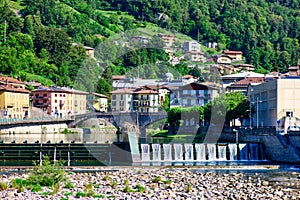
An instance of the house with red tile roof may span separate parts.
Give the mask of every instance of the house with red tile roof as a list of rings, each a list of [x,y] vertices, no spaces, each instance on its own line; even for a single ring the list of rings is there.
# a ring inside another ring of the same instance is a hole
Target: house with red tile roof
[[[18,79],[17,79],[10,77],[4,76],[0,76],[0,118],[26,118],[30,117],[30,111],[29,107],[30,107],[29,95],[30,91],[26,89],[25,88],[25,83]]]
[[[236,51],[228,50],[224,50],[223,53],[224,54],[228,56],[234,61],[238,61],[242,60],[242,55],[243,55],[242,51]]]
[[[257,85],[265,82],[265,81],[264,77],[245,77],[247,78],[238,81],[232,84],[228,87],[226,92],[234,92],[239,91],[245,94],[246,96],[249,85]]]

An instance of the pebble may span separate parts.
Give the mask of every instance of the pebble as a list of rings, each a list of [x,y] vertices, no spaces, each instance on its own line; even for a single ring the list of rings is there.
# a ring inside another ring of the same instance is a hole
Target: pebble
[[[67,178],[74,186],[74,188],[68,189],[62,186],[59,192],[53,195],[44,194],[52,190],[44,187],[42,192],[32,192],[26,189],[22,193],[17,193],[16,189],[12,189],[11,180],[15,178],[26,178],[29,173],[9,173],[0,175],[0,180],[10,184],[9,188],[0,192],[0,199],[6,200],[17,199],[30,199],[34,200],[47,199],[76,199],[76,193],[80,192],[87,193],[86,185],[93,183],[92,189],[96,195],[103,195],[104,199],[108,199],[112,197],[115,199],[298,199],[300,192],[299,181],[299,173],[290,173],[291,179],[290,183],[275,181],[271,183],[265,175],[260,177],[260,174],[227,173],[225,174],[221,173],[201,172],[193,169],[193,171],[188,168],[148,167],[149,168],[141,167],[110,167],[118,171],[107,171],[108,168],[98,168],[104,171],[84,173],[67,173]],[[125,179],[129,180],[128,185],[132,191],[127,192],[123,191],[125,187]],[[145,187],[145,191],[137,191],[137,186]],[[153,181],[157,177],[161,177],[161,181],[157,182]],[[112,180],[118,184],[112,186]],[[92,197],[86,197],[83,199],[95,199]],[[66,193],[73,193],[69,196],[66,196]],[[104,177],[109,177],[109,180],[105,180]]]

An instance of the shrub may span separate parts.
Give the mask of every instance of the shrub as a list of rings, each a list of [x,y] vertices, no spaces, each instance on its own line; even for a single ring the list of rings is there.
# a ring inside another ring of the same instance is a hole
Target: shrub
[[[64,187],[64,188],[69,189],[74,188],[74,185],[69,181],[67,181]]]
[[[129,185],[129,179],[125,179],[124,181],[124,185]]]
[[[122,191],[128,193],[128,192],[132,192],[132,188],[131,190],[130,186],[126,185]]]
[[[83,197],[87,197],[87,194],[84,192],[77,192],[75,196],[77,197],[75,198]]]
[[[15,190],[16,188],[18,193],[25,191],[24,190],[25,185],[26,187],[26,180],[19,178],[15,178],[17,179],[13,179],[12,182],[11,180],[12,186]]]
[[[41,189],[43,189],[41,185],[38,184],[34,185],[29,185],[25,187],[27,188],[33,192],[38,192],[43,190]]]
[[[192,191],[192,187],[191,184],[187,184],[186,191],[186,193],[190,193]]]
[[[109,181],[110,179],[111,178],[107,175],[105,175],[102,180],[105,181]]]
[[[141,193],[145,192],[146,189],[144,189],[146,188],[141,185],[137,185],[136,188],[137,192],[141,192]]]
[[[92,190],[88,190],[86,194],[87,194],[88,197],[93,197],[95,194],[96,193]]]
[[[163,180],[162,179],[160,176],[156,176],[152,181],[153,183],[157,183]]]
[[[111,180],[110,185],[112,188],[116,188],[118,184],[119,183],[115,180]]]
[[[7,183],[1,181],[0,184],[0,191],[7,190],[9,186]]]
[[[34,164],[35,166],[33,170],[29,175],[29,178],[27,179],[28,183],[34,185],[38,184],[42,186],[52,187],[54,189],[59,189],[61,183],[65,181],[66,181],[65,171],[62,169],[63,161],[58,161],[52,164],[50,161],[48,156],[43,156],[43,161],[41,166],[35,162]]]
[[[85,185],[85,190],[92,190],[93,188],[93,184],[92,183],[88,183],[90,184]]]

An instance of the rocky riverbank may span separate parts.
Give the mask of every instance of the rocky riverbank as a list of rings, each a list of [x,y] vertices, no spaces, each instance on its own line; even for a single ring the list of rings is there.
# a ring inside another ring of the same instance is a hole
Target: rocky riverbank
[[[93,198],[114,199],[299,199],[300,195],[300,173],[289,172],[247,173],[219,173],[202,171],[196,168],[192,168],[184,167],[180,168],[158,167],[105,167],[97,168],[96,172],[92,170],[81,172],[67,172],[68,183],[62,183],[59,192],[53,195],[51,189],[44,187],[42,191],[34,192],[26,189],[22,192],[18,193],[16,189],[12,188],[11,180],[17,178],[26,178],[29,173],[8,173],[9,171],[2,170],[0,176],[0,180],[8,184],[9,188],[0,192],[0,199],[5,199],[9,200],[16,199],[76,199],[95,199]]]

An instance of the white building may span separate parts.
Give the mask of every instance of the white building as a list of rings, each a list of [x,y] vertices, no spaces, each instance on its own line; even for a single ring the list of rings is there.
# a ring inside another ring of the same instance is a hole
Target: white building
[[[300,125],[300,94],[300,78],[285,78],[283,79],[275,79],[256,86],[249,87],[248,92],[248,98],[250,102],[252,102],[251,106],[255,107],[255,113],[252,113],[252,125],[260,127],[261,126],[279,126],[280,129],[284,129],[286,131],[287,127],[291,125]],[[279,124],[276,123],[279,122]]]
[[[199,52],[201,51],[201,47],[199,43],[198,42],[194,40],[195,41],[189,41],[184,43],[183,46],[183,50],[190,52]]]
[[[183,86],[173,90],[171,94],[170,95],[170,107],[187,107],[198,106],[202,106],[206,104],[214,98],[218,96],[219,94],[220,88],[213,87],[203,83],[198,83],[194,82]]]
[[[114,111],[119,112],[127,112],[131,111],[132,107],[133,89],[123,88],[121,89],[120,89],[110,92],[111,96],[111,109],[114,113]]]

